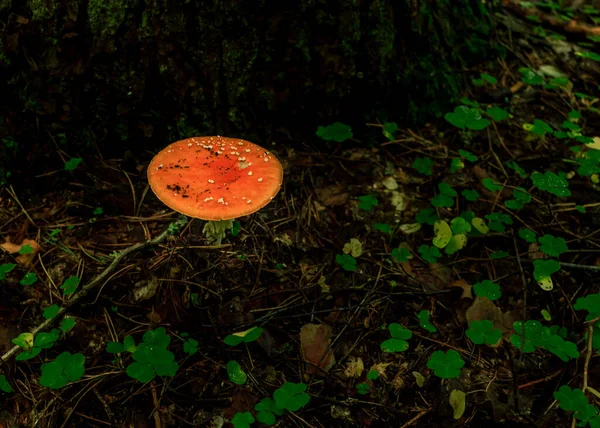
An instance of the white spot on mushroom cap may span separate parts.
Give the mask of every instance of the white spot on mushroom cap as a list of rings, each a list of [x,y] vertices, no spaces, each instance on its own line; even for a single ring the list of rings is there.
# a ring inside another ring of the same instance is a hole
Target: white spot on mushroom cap
[[[248,174],[250,177],[252,175],[252,171],[249,171]]]
[[[208,183],[212,183],[210,184],[214,183],[214,180],[210,179],[208,179]]]
[[[263,180],[263,178],[259,178],[258,181],[258,182],[262,182]]]
[[[218,199],[217,202],[222,204],[226,203],[224,201],[224,197],[223,199],[222,197]]]

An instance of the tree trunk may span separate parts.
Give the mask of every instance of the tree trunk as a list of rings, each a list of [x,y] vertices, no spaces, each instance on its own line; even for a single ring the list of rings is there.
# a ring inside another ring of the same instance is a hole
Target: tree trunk
[[[356,123],[382,116],[398,122],[422,119],[428,115],[442,113],[441,107],[453,101],[463,83],[463,65],[490,52],[488,11],[479,0],[111,0],[0,0],[0,21],[6,24],[0,32],[0,89],[2,93],[0,135],[3,146],[2,158],[20,152],[31,142],[49,143],[51,135],[59,147],[82,148],[94,141],[104,151],[158,147],[180,137],[218,133],[249,138],[263,144],[285,132],[297,137],[313,133],[317,126],[339,120]]]

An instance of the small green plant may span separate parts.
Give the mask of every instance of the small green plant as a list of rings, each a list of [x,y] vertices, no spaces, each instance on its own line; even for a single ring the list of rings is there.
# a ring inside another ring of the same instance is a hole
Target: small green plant
[[[40,385],[53,389],[58,389],[66,386],[69,382],[73,382],[81,379],[84,373],[84,366],[85,358],[82,353],[71,354],[68,352],[63,352],[53,361],[48,363],[42,364],[41,369]]]
[[[528,68],[524,67],[519,68],[519,70],[522,76],[522,81],[527,84],[532,85],[541,85],[545,82],[544,81],[543,77],[539,75],[532,70]]]
[[[357,199],[359,200],[358,206],[360,210],[361,209],[367,211],[371,211],[374,207],[378,205],[378,199],[371,195],[363,195],[365,196],[361,196]]]
[[[480,197],[479,191],[478,193],[477,190],[471,189],[465,189],[461,191],[461,195],[468,201],[473,202],[477,201]]]
[[[242,385],[246,383],[247,379],[247,375],[241,367],[237,361],[233,360],[229,361],[226,368],[227,368],[228,377],[230,381],[238,385]]]
[[[374,224],[373,225],[373,229],[389,235],[393,234],[392,233],[392,229],[391,225],[384,223],[376,223]]]
[[[536,241],[536,233],[533,231],[529,229],[525,228],[521,228],[518,232],[519,237],[520,237],[529,243],[535,243]]]
[[[38,279],[37,275],[33,272],[28,272],[30,273],[26,273],[24,277],[20,280],[20,284],[23,286],[28,286],[32,285],[38,281]]]
[[[438,218],[437,214],[433,208],[427,208],[419,211],[415,217],[416,221],[420,224],[428,224],[433,226],[438,219]]]
[[[307,388],[306,384],[300,383],[286,382],[284,385],[276,390],[273,395],[273,399],[269,398],[265,398],[255,405],[255,410],[258,411],[257,417],[258,421],[270,426],[276,423],[276,416],[280,416],[284,414],[286,410],[292,412],[296,412],[308,404],[311,398],[309,394],[305,392]]]
[[[568,182],[565,178],[547,170],[544,174],[536,173],[532,174],[533,185],[539,189],[555,195],[561,197],[565,197],[572,195],[568,187]]]
[[[412,256],[409,250],[404,247],[400,247],[398,248],[394,248],[391,253],[392,258],[396,261],[399,262],[408,262],[409,260]]]
[[[80,280],[81,279],[77,276],[72,276],[68,278],[67,278],[60,287],[63,291],[63,293],[65,296],[73,294],[76,290],[79,284]]]
[[[549,234],[545,234],[545,235],[537,239],[540,245],[541,243],[540,250],[546,254],[552,257],[558,257],[564,252],[568,251],[568,246],[567,248],[566,241],[562,238],[557,238]]]
[[[234,416],[231,421],[232,425],[236,428],[248,428],[252,425],[251,424],[255,422],[255,419],[250,412],[237,412]]]
[[[171,338],[163,327],[145,332],[141,343],[136,346],[134,340],[131,336],[127,336],[124,340],[123,344],[116,342],[109,342],[105,350],[110,353],[121,353],[125,351],[130,352],[134,362],[127,366],[126,371],[128,376],[143,383],[149,382],[156,376],[174,376],[180,366],[174,361],[175,357],[173,353],[167,350],[171,340]]]
[[[531,197],[526,190],[520,187],[516,187],[518,188],[513,189],[513,199],[505,200],[505,206],[510,209],[517,210],[523,208],[527,203],[531,202]]]
[[[566,340],[561,336],[559,328],[553,328],[544,326],[539,322],[535,320],[528,320],[524,322],[518,321],[512,325],[516,333],[511,335],[510,340],[513,345],[520,350],[526,353],[530,353],[539,348],[545,349],[558,357],[565,362],[572,358],[578,358],[579,354],[576,344]]]
[[[5,375],[0,375],[0,391],[2,391],[6,393],[12,393],[13,391],[12,387],[11,386],[7,380]]]
[[[183,346],[183,350],[188,356],[192,356],[198,352],[198,348],[199,342],[192,338],[187,338],[184,343]]]
[[[54,304],[44,309],[43,313],[43,317],[46,319],[50,319],[55,317],[58,313],[60,311],[60,307],[58,305]]]
[[[481,73],[479,78],[475,79],[472,79],[472,83],[476,86],[482,86],[487,83],[488,84],[494,85],[497,83],[497,79],[494,77],[490,75],[485,73]]]
[[[437,328],[430,322],[430,312],[427,310],[421,310],[417,315],[417,317],[419,321],[420,326],[427,331],[431,333],[433,333],[437,332]]]
[[[465,364],[465,362],[457,351],[450,349],[445,354],[442,350],[434,351],[427,362],[427,367],[433,371],[435,375],[443,379],[455,378],[459,376],[462,368]]]
[[[576,426],[587,426],[589,422],[590,427],[595,428],[600,427],[600,416],[598,416],[598,410],[594,405],[590,404],[587,398],[581,389],[571,389],[568,385],[563,385],[559,390],[554,392],[554,397],[559,403],[560,408],[566,411],[573,412],[575,417],[579,422]]]
[[[441,249],[443,248],[448,255],[454,254],[459,250],[463,248],[467,241],[467,237],[466,234],[471,231],[471,224],[462,218],[458,217],[451,221],[451,226],[446,221],[438,220],[434,225],[434,231],[435,235],[432,241],[434,246]]]
[[[352,138],[353,136],[351,127],[347,125],[340,122],[336,122],[327,126],[320,126],[317,128],[316,135],[321,138],[327,141],[334,141],[340,143],[347,140]]]
[[[16,338],[12,339],[12,343],[20,347],[23,351],[16,356],[14,360],[21,361],[32,359],[40,353],[42,349],[50,349],[60,337],[61,330],[57,329],[53,329],[49,332],[41,332],[34,336],[33,334],[26,332],[27,333],[22,333]]]
[[[457,192],[447,183],[443,182],[438,184],[438,186],[440,193],[432,199],[431,204],[435,207],[452,207],[454,204],[454,199],[457,195]]]
[[[336,257],[336,261],[342,268],[343,269],[347,271],[355,271],[357,267],[357,263],[356,259],[348,254],[337,254]]]
[[[502,233],[506,231],[506,225],[512,225],[513,221],[509,214],[494,212],[493,213],[486,215],[485,219],[489,220],[488,225],[489,229],[499,233]]]
[[[509,113],[504,109],[500,107],[496,106],[489,108],[486,110],[486,114],[490,117],[495,121],[498,122],[506,119],[509,117]]]
[[[453,112],[446,113],[444,117],[450,124],[462,130],[468,129],[471,130],[481,130],[487,127],[491,122],[487,119],[482,118],[480,111],[476,108],[464,106],[456,106]]]
[[[432,264],[433,264],[437,263],[437,259],[441,257],[442,255],[438,248],[434,246],[435,247],[432,247],[428,245],[422,245],[418,248],[418,252],[422,255],[420,256],[426,261]]]
[[[383,126],[383,134],[389,141],[393,141],[395,140],[395,136],[394,135],[398,130],[399,129],[398,125],[394,122],[385,122]]]
[[[262,333],[263,329],[259,327],[253,327],[244,331],[231,334],[225,337],[224,343],[230,346],[236,346],[242,343],[249,343],[254,341],[258,339]]]
[[[499,285],[495,283],[490,280],[484,280],[473,285],[473,289],[477,297],[485,297],[492,301],[500,298],[502,294]]]
[[[586,320],[589,321],[594,319],[600,317],[600,293],[593,294],[589,294],[585,297],[581,297],[577,299],[573,309],[580,310],[584,310],[588,311],[588,315],[586,316]]]
[[[500,339],[502,335],[501,330],[494,328],[492,321],[488,320],[477,320],[469,323],[469,328],[465,333],[472,342],[476,344],[485,344],[491,346],[497,344]]]
[[[71,171],[75,169],[80,165],[83,160],[82,158],[72,158],[65,162],[64,166],[64,170],[67,171]]]
[[[538,284],[543,290],[548,291],[553,290],[553,283],[551,275],[559,271],[560,269],[560,265],[557,261],[553,260],[534,260],[534,270],[533,275]]]
[[[6,274],[12,271],[16,266],[16,264],[8,263],[0,265],[0,280],[4,280],[6,278]]]
[[[409,346],[407,340],[412,337],[412,332],[401,325],[397,323],[393,323],[388,326],[388,329],[392,337],[392,338],[384,341],[380,346],[383,351],[387,353],[402,352],[406,351]]]
[[[502,189],[502,185],[498,184],[494,179],[487,177],[481,180],[482,185],[489,191],[492,192],[501,191]]]
[[[428,157],[417,157],[411,166],[415,169],[421,174],[428,176],[431,176],[433,172],[433,167],[434,163],[432,159]]]
[[[361,382],[363,383],[359,383],[356,385],[357,393],[361,395],[365,395],[371,390],[371,386],[367,383]]]

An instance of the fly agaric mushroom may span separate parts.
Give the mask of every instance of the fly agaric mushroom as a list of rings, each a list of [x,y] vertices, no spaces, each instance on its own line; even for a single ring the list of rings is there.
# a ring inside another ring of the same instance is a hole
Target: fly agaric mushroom
[[[234,219],[254,213],[269,203],[277,194],[281,186],[283,178],[283,169],[276,157],[264,148],[245,140],[215,136],[189,138],[175,142],[158,153],[151,162],[148,168],[148,181],[153,192],[165,205],[178,212],[190,217],[208,220],[204,227],[203,232],[219,244],[225,235],[225,230],[232,228]]]

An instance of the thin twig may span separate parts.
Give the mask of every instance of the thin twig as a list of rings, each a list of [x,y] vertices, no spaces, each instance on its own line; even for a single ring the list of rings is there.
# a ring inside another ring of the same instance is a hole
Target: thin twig
[[[189,222],[186,216],[180,216],[176,221],[170,224],[168,228],[155,238],[135,244],[125,249],[118,254],[107,268],[79,290],[69,301],[65,302],[56,315],[52,318],[46,320],[30,331],[34,336],[41,331],[48,328],[65,314],[68,308],[78,302],[84,297],[93,289],[103,282],[118,265],[127,257],[133,253],[150,246],[156,245],[162,242],[170,235],[183,228]],[[0,360],[0,364],[6,362],[14,355],[22,349],[18,346],[14,346],[3,355]]]
[[[584,394],[588,388],[588,382],[589,364],[592,356],[593,340],[594,325],[589,323],[588,328],[588,334],[587,349],[584,366],[583,373],[583,377],[582,390]]]

